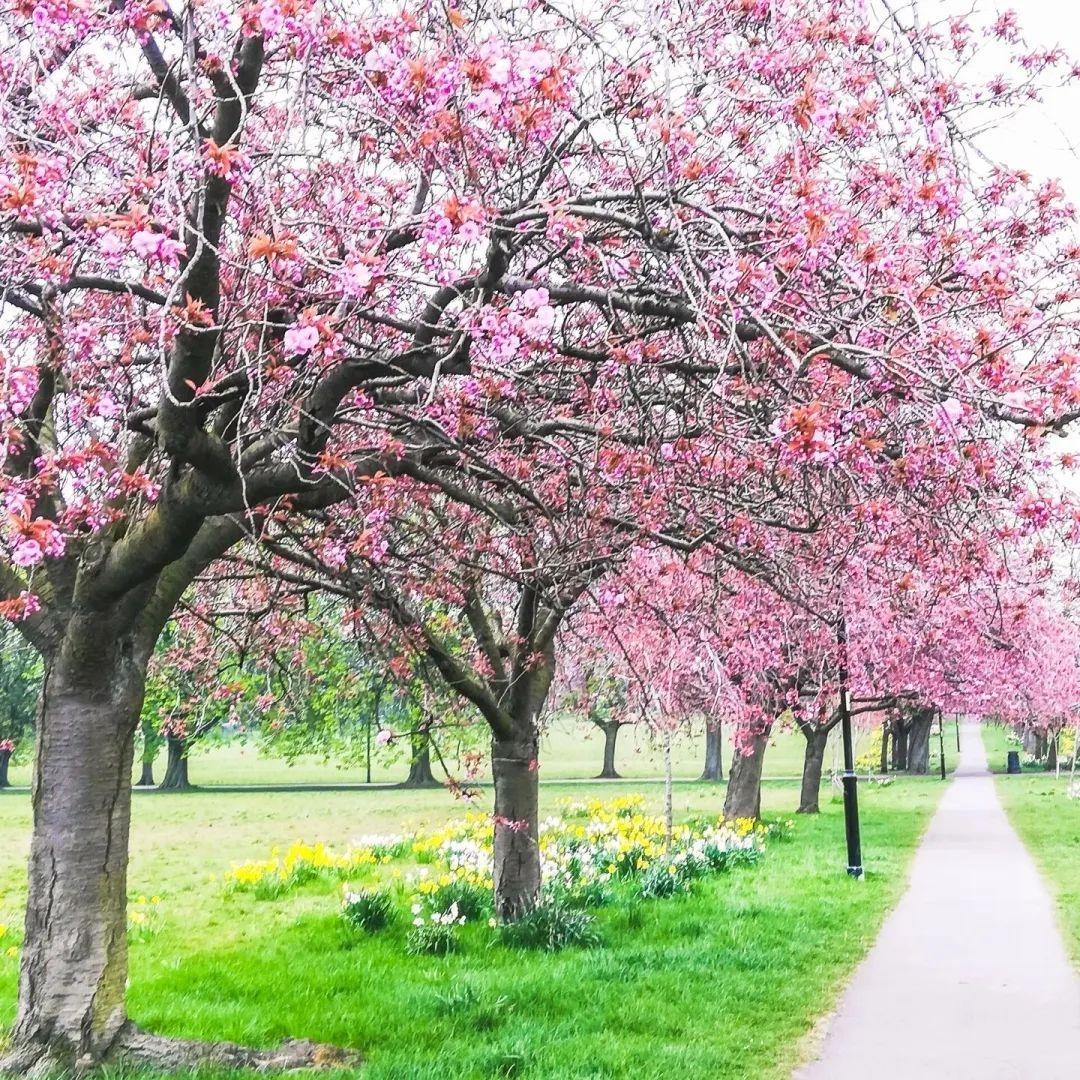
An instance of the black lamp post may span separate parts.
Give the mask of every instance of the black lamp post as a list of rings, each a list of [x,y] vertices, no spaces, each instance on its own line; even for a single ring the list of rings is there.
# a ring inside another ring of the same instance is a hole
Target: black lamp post
[[[939,707],[938,711],[939,733],[940,771],[940,776],[941,780],[946,780],[946,766],[944,744],[944,717],[943,712]]]
[[[845,824],[848,863],[846,872],[854,878],[861,878],[863,873],[857,787],[848,685],[847,644],[846,623],[842,615],[836,632],[840,648],[839,689],[844,764],[843,784]]]

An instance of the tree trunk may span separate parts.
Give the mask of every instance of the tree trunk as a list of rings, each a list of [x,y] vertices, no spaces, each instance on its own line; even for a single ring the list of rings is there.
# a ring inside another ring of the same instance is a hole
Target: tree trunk
[[[604,734],[604,746],[602,771],[597,778],[602,779],[619,779],[620,777],[615,765],[615,757],[618,733],[622,725],[616,721],[601,722],[593,721],[600,727]]]
[[[9,765],[12,754],[11,750],[0,750],[0,789],[10,787],[9,774]]]
[[[934,715],[934,710],[927,708],[915,710],[912,718],[910,730],[908,734],[907,763],[907,772],[914,774],[927,774],[929,770],[930,748],[929,744]]]
[[[539,797],[537,760],[538,742],[535,724],[530,719],[526,731],[514,738],[504,739],[492,738],[492,766],[495,791],[494,844],[494,885],[496,914],[502,920],[515,920],[536,906],[540,893],[541,879],[538,839]]]
[[[1038,737],[1036,732],[1030,728],[1024,728],[1021,735],[1022,745],[1025,752],[1038,760],[1039,755],[1038,750]]]
[[[127,971],[126,880],[134,736],[142,702],[145,674],[130,659],[100,660],[92,674],[61,657],[50,665],[42,692],[32,793],[33,820],[24,943],[21,964],[18,1012],[7,1057],[0,1057],[0,1071],[18,1075],[36,1063],[68,1065],[99,1062],[124,1028]]]
[[[764,755],[769,736],[769,729],[755,735],[744,743],[744,751],[736,747],[730,769],[723,816],[727,819],[749,818],[755,820],[760,817],[761,795],[761,780]]]
[[[90,647],[67,644],[48,662],[39,709],[32,795],[33,821],[17,1015],[8,1043],[0,1053],[0,1077],[67,1075],[113,1060],[155,1071],[184,1069],[207,1064],[258,1071],[309,1068],[317,1064],[359,1065],[357,1055],[305,1042],[289,1041],[276,1050],[253,1050],[227,1043],[203,1043],[165,1038],[141,1032],[127,1019],[125,1003],[127,976],[127,865],[135,734],[145,688],[145,669],[120,645],[109,658],[99,636],[94,641],[92,664],[77,656]]]
[[[1058,765],[1058,752],[1057,737],[1051,736],[1046,740],[1047,750],[1046,760],[1044,765],[1044,769],[1049,772],[1056,772]]]
[[[908,746],[908,732],[900,721],[894,721],[892,725],[892,768],[894,772],[907,770]]]
[[[723,733],[721,723],[712,724],[707,723],[705,735],[705,762],[701,780],[717,782],[723,780],[722,749]]]
[[[819,814],[819,797],[824,758],[830,730],[817,728],[804,729],[803,733],[806,741],[798,814]]]
[[[167,763],[165,775],[158,789],[181,792],[191,790],[191,785],[189,781],[187,747],[183,739],[168,735],[167,740]]]
[[[890,730],[888,724],[883,724],[881,730],[881,736],[882,740],[879,767],[880,773],[885,776],[889,771],[889,754]]]
[[[402,786],[406,788],[429,788],[442,786],[434,776],[431,765],[430,744],[430,737],[424,733],[413,738],[412,745],[413,754],[408,775]]]
[[[136,786],[143,787],[153,787],[155,783],[153,772],[153,759],[143,759],[141,766],[141,773],[140,778]]]

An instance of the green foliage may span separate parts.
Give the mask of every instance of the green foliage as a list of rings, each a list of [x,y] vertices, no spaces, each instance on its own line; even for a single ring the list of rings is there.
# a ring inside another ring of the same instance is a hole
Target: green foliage
[[[448,883],[438,886],[426,898],[435,910],[445,911],[456,905],[457,912],[469,922],[490,914],[493,906],[493,899],[491,890],[482,884],[459,878]]]
[[[260,900],[273,900],[278,899],[292,889],[295,883],[293,880],[270,876],[260,880],[253,888],[253,895]]]
[[[724,848],[718,845],[706,844],[703,849],[703,854],[710,869],[714,871],[724,871],[740,866],[751,866],[761,858],[762,854],[761,850],[756,848]],[[786,828],[777,834],[785,839],[790,838],[791,830]]]
[[[556,888],[551,891],[551,895],[557,898],[564,904],[568,906],[588,909],[606,906],[616,899],[615,890],[606,882],[594,878],[576,883],[572,888]],[[620,896],[620,902],[626,897]]]
[[[162,735],[156,713],[152,710],[144,707],[140,720],[139,729],[137,735],[139,742],[139,761],[153,763],[166,740]]]
[[[672,860],[662,860],[654,863],[645,871],[640,880],[641,895],[647,899],[657,899],[668,898],[689,891],[694,875],[686,869],[685,865]]]
[[[9,740],[14,743],[16,760],[28,758],[32,747],[32,735],[42,674],[41,662],[36,653],[13,627],[0,620],[0,742]]]
[[[371,764],[376,757],[384,761],[409,761],[437,730],[441,739],[455,736],[458,755],[468,746],[479,746],[483,726],[474,712],[417,658],[408,670],[392,669],[385,656],[373,655],[364,644],[344,634],[331,603],[326,601],[318,626],[289,657],[270,667],[260,688],[276,699],[269,711],[250,710],[249,727],[258,732],[263,750],[291,762],[310,754],[341,767]],[[382,731],[391,735],[389,743],[377,738]]]
[[[412,927],[406,937],[405,951],[410,956],[446,956],[460,948],[460,941],[457,924],[451,923],[442,923],[426,921]]]
[[[355,929],[370,933],[383,929],[392,921],[395,909],[393,896],[388,890],[363,888],[345,894],[342,906],[342,916],[346,923]]]
[[[572,946],[587,948],[599,945],[601,938],[592,915],[578,907],[570,906],[556,897],[549,897],[516,921],[500,924],[499,939],[510,948],[543,950],[553,952]]]

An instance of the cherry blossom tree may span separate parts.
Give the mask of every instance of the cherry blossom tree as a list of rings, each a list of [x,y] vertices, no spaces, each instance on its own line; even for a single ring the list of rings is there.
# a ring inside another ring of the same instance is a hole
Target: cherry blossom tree
[[[625,679],[620,676],[618,666],[606,650],[604,640],[578,635],[575,641],[564,650],[566,657],[557,674],[558,711],[564,711],[573,719],[583,718],[586,722],[595,726],[604,736],[602,767],[596,779],[620,779],[616,764],[618,736],[623,727],[637,722],[640,718],[630,705]]]
[[[207,0],[175,9],[160,0],[58,1],[14,7],[0,18],[0,328],[1,611],[46,660],[33,796],[34,824],[18,1015],[3,1069],[92,1064],[110,1056],[169,1066],[213,1056],[235,1063],[306,1063],[310,1046],[264,1055],[171,1042],[141,1033],[127,1021],[125,911],[130,769],[149,662],[164,626],[236,547],[259,551],[248,563],[365,568],[362,603],[386,614],[490,723],[496,776],[496,850],[511,911],[536,898],[536,729],[553,673],[555,637],[570,608],[642,541],[714,549],[737,562],[763,558],[766,530],[813,531],[840,500],[866,518],[995,489],[1027,459],[1024,431],[1060,427],[1076,409],[1071,212],[1056,187],[1004,169],[982,177],[966,168],[963,129],[971,109],[1011,102],[1049,73],[1069,74],[1061,53],[1027,49],[1008,17],[989,29],[1018,59],[989,87],[962,86],[935,59],[969,57],[980,37],[962,19],[922,29],[847,0],[827,4],[710,0],[693,6],[602,0],[579,15],[547,4],[407,2],[390,14],[371,0]],[[448,609],[477,642],[467,664],[438,632]],[[1013,439],[982,437],[997,420],[1017,425]]]

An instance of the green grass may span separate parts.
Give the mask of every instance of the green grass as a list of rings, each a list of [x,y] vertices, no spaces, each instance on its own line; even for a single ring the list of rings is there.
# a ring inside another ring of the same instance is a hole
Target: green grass
[[[1021,765],[1024,774],[1046,776],[1043,764],[1025,762],[1026,754],[1019,742],[1014,738],[1009,728],[994,724],[984,724],[982,728],[983,743],[987,753],[989,767],[991,772],[1005,774],[1007,766],[1007,755],[1010,750],[1020,751]],[[1062,765],[1066,767],[1067,761],[1062,759]]]
[[[1063,761],[1060,777],[1037,766],[1019,775],[999,775],[995,781],[999,795],[1010,820],[1030,852],[1055,896],[1059,923],[1073,962],[1080,967],[1080,800],[1067,795],[1070,784],[1068,762]],[[991,727],[984,730],[984,739],[993,770],[1003,773],[1008,734],[1004,729]]]
[[[447,793],[386,790],[307,793],[206,792],[135,799],[130,894],[160,895],[160,930],[131,944],[130,1012],[136,1021],[163,1034],[265,1045],[298,1036],[358,1048],[368,1064],[348,1074],[371,1080],[518,1076],[533,1078],[786,1078],[814,1021],[828,1010],[903,888],[906,866],[943,785],[929,777],[861,790],[867,880],[858,884],[844,875],[842,808],[834,790],[825,788],[819,818],[799,818],[792,842],[772,845],[762,863],[702,882],[692,897],[603,909],[597,914],[605,944],[597,949],[533,955],[490,944],[481,927],[466,930],[465,951],[445,959],[412,959],[403,954],[403,925],[366,940],[348,936],[338,917],[335,888],[315,883],[271,902],[224,892],[221,877],[235,862],[264,857],[272,845],[303,839],[342,844],[355,835],[440,823],[464,810]],[[30,818],[26,795],[0,796],[0,922],[17,923]],[[547,785],[542,789],[545,808],[561,799],[642,790],[655,809],[663,794],[657,784]],[[678,815],[720,810],[723,787],[687,783],[675,789]],[[14,1017],[17,964],[0,950],[0,1029]],[[767,815],[790,814],[797,801],[797,785],[771,782],[763,789]],[[198,1075],[216,1080],[235,1074],[206,1070]]]
[[[194,749],[190,762],[191,783],[199,786],[363,783],[366,775],[362,764],[342,768],[310,754],[292,763],[265,755],[255,743],[234,742],[212,742]],[[546,779],[585,779],[594,777],[601,768],[604,736],[591,725],[556,723],[543,739],[541,758],[542,776]],[[629,779],[658,778],[663,775],[663,752],[644,726],[631,726],[620,732],[616,763],[621,774]],[[769,777],[790,779],[800,775],[805,741],[798,732],[777,732],[765,756],[765,774]],[[703,735],[699,732],[694,735],[677,737],[673,747],[673,773],[679,779],[692,780],[701,775],[704,752]],[[408,771],[404,760],[374,760],[372,778],[375,783],[399,783]],[[11,769],[11,783],[24,786],[29,784],[30,768],[27,762]],[[830,742],[825,765],[839,764],[839,735]],[[732,754],[729,735],[725,745],[724,762],[725,770]],[[164,774],[164,754],[156,764],[157,780]],[[139,763],[133,771],[138,775]]]

